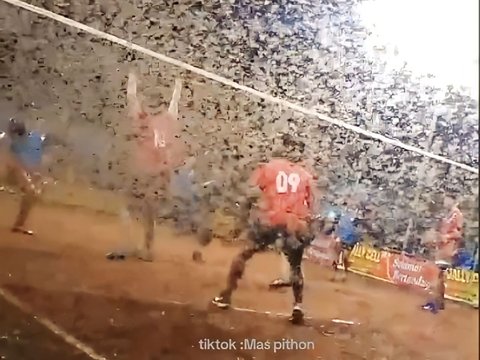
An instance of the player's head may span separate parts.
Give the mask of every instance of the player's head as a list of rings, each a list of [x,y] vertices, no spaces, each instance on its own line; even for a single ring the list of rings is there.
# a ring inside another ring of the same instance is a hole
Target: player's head
[[[299,151],[293,150],[288,150],[285,148],[281,148],[279,149],[275,149],[272,153],[272,158],[280,158],[288,160],[294,163],[298,163],[302,161],[303,160],[303,156]]]
[[[8,126],[8,132],[9,136],[24,136],[27,132],[27,130],[25,124],[21,121],[17,120],[11,117]]]
[[[331,208],[327,210],[326,215],[326,219],[331,222],[334,223],[338,223],[339,219],[340,221],[341,214],[339,210],[334,208]]]

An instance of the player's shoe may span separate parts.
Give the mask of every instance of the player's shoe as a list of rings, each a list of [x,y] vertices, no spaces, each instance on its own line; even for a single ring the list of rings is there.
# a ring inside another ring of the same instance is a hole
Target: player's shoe
[[[294,324],[301,324],[303,321],[304,317],[304,313],[300,305],[298,304],[296,304],[293,309],[292,314],[289,320]]]
[[[273,281],[269,284],[269,288],[272,289],[276,289],[284,287],[288,287],[292,285],[293,284],[289,281],[280,278]]]
[[[151,250],[143,249],[139,250],[137,250],[136,255],[137,259],[147,262],[153,262],[153,254]]]
[[[16,233],[20,233],[24,235],[28,235],[30,236],[34,235],[34,232],[31,230],[26,229],[22,227],[16,226],[11,229],[12,232]]]
[[[213,304],[222,309],[226,309],[230,307],[231,306],[230,301],[229,301],[225,298],[222,296],[217,296],[219,297],[215,297],[212,301]]]
[[[422,306],[423,311],[424,310],[429,311],[433,313],[433,314],[437,314],[438,312],[437,306],[432,302],[429,302]]]
[[[121,252],[117,252],[113,251],[115,252],[110,252],[106,254],[106,258],[109,260],[125,260],[126,258],[126,254]]]
[[[192,254],[192,260],[195,262],[200,263],[204,263],[204,261],[203,256],[201,252],[197,250],[194,250]]]

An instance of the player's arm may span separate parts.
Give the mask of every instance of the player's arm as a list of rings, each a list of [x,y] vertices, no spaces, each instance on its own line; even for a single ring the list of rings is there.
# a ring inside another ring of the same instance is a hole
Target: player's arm
[[[260,164],[253,172],[249,178],[248,185],[247,196],[251,204],[256,203],[265,189],[265,183],[266,181],[265,176],[266,169],[264,164]]]
[[[137,89],[137,83],[138,81],[136,75],[131,71],[128,78],[127,87],[127,104],[130,116],[132,116],[134,120],[145,117],[147,115],[142,103],[138,98]]]
[[[4,132],[0,132],[0,155],[7,153],[8,147],[8,143],[9,143],[7,134]]]
[[[8,138],[5,132],[0,132],[0,169],[7,165],[9,160],[10,155],[8,151]]]
[[[261,179],[263,175],[259,168],[253,172],[248,181],[241,181],[236,183],[237,190],[239,190],[234,192],[242,194],[239,198],[236,199],[237,207],[237,213],[239,220],[241,224],[246,224],[250,216],[250,211],[260,196],[261,192],[258,186],[258,183]]]
[[[41,138],[43,147],[56,146],[60,146],[58,145],[65,146],[67,145],[65,141],[60,137],[54,134],[44,134],[39,136],[41,136]]]
[[[317,177],[313,175],[309,174],[307,186],[306,201],[309,208],[311,212],[312,216],[315,216],[315,210],[316,212],[315,205],[316,199],[320,199],[320,192],[317,187],[316,184]]]
[[[248,181],[249,186],[252,187],[260,187],[263,182],[264,176],[264,166],[265,165],[261,164],[254,170],[250,177]]]
[[[178,120],[178,104],[180,99],[182,87],[182,82],[179,78],[175,80],[174,90],[173,92],[171,101],[168,109],[168,113],[172,116],[174,120]]]

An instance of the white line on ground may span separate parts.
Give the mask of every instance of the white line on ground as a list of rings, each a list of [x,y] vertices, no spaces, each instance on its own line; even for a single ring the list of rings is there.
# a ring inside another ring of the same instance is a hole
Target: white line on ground
[[[242,312],[246,312],[259,314],[266,315],[272,317],[290,317],[291,315],[292,314],[282,313],[275,313],[268,311],[260,311],[252,309],[231,306],[225,311],[232,310]],[[159,305],[160,304],[172,304],[186,306],[192,306],[193,304],[187,302],[183,302],[172,300],[158,300]],[[314,319],[311,317],[305,317],[305,319],[309,320]]]
[[[14,295],[8,291],[0,287],[0,296],[6,300],[7,302],[16,307],[23,312],[33,316],[36,321],[55,334],[61,338],[67,343],[73,346],[81,351],[94,360],[107,360],[107,358],[97,353],[90,347],[80,341],[65,331],[48,319],[34,314],[33,310],[26,304],[20,300]]]
[[[458,167],[478,175],[478,169],[429,152],[421,149],[364,129],[349,124],[343,121],[331,118],[327,116],[293,103],[261,92],[205,70],[191,65],[145,48],[115,36],[98,30],[86,25],[57,14],[42,8],[37,7],[18,0],[0,0],[9,4],[49,18],[64,24],[132,50],[139,52],[175,66],[182,68],[198,75],[202,76],[273,103],[281,105],[301,113],[318,118],[331,124],[341,127],[370,138],[417,153],[423,156]]]

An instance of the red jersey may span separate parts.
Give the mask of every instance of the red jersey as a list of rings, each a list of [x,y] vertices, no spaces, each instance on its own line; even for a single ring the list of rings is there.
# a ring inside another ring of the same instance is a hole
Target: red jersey
[[[459,246],[458,242],[461,240],[464,218],[462,212],[455,206],[451,211],[448,217],[442,221],[440,229],[440,241],[438,245],[438,252],[437,257],[442,258],[448,258],[454,255],[457,250]]]
[[[443,220],[441,227],[441,233],[448,236],[450,238],[456,238],[461,233],[463,226],[464,218],[462,212],[455,205],[452,209],[448,217]]]
[[[142,102],[137,96],[137,78],[132,72],[129,76],[127,87],[127,95],[129,106],[129,112],[132,119],[132,128],[135,138],[135,155],[133,159],[133,163],[134,169],[148,175],[157,175],[163,172],[168,172],[183,164],[186,154],[186,147],[180,138],[182,127],[177,118],[178,109],[171,110],[155,115],[151,114],[150,110],[145,107]],[[180,87],[176,87],[172,96],[171,108],[177,107],[180,94]]]
[[[169,171],[181,165],[185,159],[186,147],[180,138],[181,130],[181,126],[178,120],[173,118],[171,114],[167,112],[157,115],[151,115],[145,112],[142,112],[134,115],[133,120],[133,129],[136,139],[136,155],[134,159],[134,164],[135,168],[150,175],[155,175],[163,171]]]
[[[253,174],[251,180],[252,185],[259,187],[262,192],[259,204],[260,213],[259,215],[260,221],[270,226],[285,226],[292,231],[297,231],[305,228],[308,219],[311,215],[311,209],[313,200],[312,187],[313,176],[305,169],[301,166],[284,159],[274,159],[269,162],[258,167]]]

